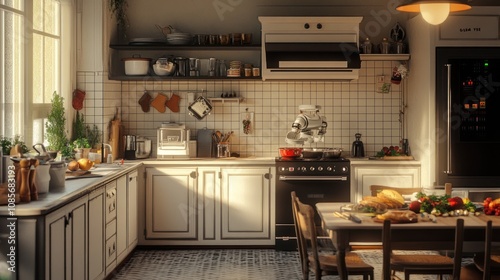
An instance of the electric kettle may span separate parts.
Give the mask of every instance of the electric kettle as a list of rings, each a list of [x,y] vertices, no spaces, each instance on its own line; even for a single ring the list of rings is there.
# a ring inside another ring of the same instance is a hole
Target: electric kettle
[[[352,147],[351,156],[354,157],[364,157],[365,155],[363,142],[360,140],[361,136],[361,134],[360,133],[356,133],[355,136],[356,140],[353,142]]]

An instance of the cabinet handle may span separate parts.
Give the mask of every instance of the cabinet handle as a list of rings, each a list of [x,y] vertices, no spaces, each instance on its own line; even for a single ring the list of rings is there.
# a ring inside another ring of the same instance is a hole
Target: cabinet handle
[[[190,177],[194,179],[198,178],[197,177],[197,172],[196,171],[192,171],[190,174]]]
[[[271,180],[271,174],[270,173],[266,173],[265,175],[264,173],[264,178],[269,180],[270,178]]]
[[[114,201],[113,203],[109,205],[109,210],[108,208],[109,212],[107,213],[111,213],[112,212],[116,209],[116,205]]]

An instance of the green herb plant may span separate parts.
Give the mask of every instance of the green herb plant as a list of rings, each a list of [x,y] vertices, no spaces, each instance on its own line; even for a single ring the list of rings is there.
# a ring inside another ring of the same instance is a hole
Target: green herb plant
[[[22,147],[21,148],[22,153],[27,153],[29,150],[25,143],[20,135],[15,135],[14,138],[4,137],[5,136],[0,136],[0,144],[2,151],[3,155],[10,155],[11,148],[18,144]]]
[[[126,12],[127,6],[128,8],[127,0],[109,0],[109,9],[116,19],[118,26],[123,32],[123,37],[127,38],[126,37],[126,30],[128,29],[129,25],[128,18]]]
[[[52,105],[51,110],[47,118],[46,127],[46,135],[47,141],[49,145],[49,149],[54,151],[58,151],[67,153],[68,140],[66,135],[65,124],[66,121],[64,105],[64,98],[58,94],[54,90],[53,96],[51,100]],[[63,154],[63,156],[69,156],[64,154]]]

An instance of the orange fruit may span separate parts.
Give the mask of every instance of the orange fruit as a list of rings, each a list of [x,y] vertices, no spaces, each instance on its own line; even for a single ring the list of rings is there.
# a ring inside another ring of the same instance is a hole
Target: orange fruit
[[[79,168],[79,163],[75,160],[74,160],[68,163],[68,170],[73,171],[77,171]]]
[[[79,168],[86,171],[90,169],[93,165],[93,162],[91,161],[87,158],[82,158],[78,160]]]

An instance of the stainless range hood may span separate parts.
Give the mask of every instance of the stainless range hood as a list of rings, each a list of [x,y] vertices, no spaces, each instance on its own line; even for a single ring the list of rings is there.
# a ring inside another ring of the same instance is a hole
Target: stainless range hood
[[[357,79],[361,64],[359,54],[358,40],[359,36],[359,27],[362,17],[259,17],[262,27],[262,80],[275,79],[295,80],[300,79],[314,79],[349,80]]]

